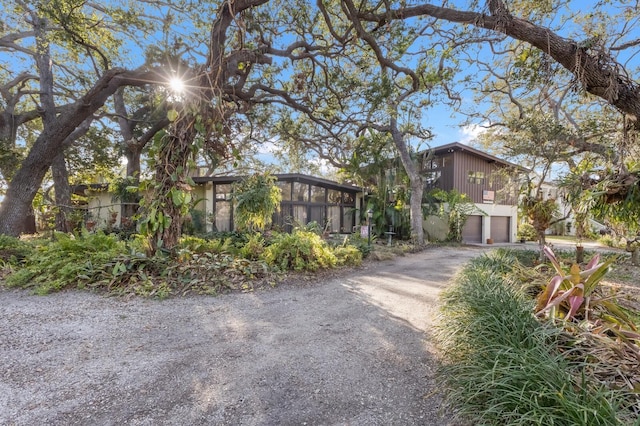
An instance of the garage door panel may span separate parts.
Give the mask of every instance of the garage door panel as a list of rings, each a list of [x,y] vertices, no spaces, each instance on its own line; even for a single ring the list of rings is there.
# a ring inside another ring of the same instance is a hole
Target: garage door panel
[[[495,243],[506,243],[510,242],[510,217],[506,216],[492,216],[490,220],[491,222],[491,236]]]
[[[463,242],[468,243],[481,243],[482,239],[482,216],[473,215],[468,217],[464,227],[463,226],[462,234]]]

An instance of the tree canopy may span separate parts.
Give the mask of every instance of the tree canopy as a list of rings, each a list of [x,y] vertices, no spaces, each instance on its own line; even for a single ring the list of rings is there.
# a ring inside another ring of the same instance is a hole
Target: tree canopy
[[[95,161],[115,146],[134,162],[155,135],[155,182],[165,182],[156,199],[167,209],[177,191],[188,191],[187,172],[194,162],[211,154],[216,158],[248,156],[246,141],[277,144],[302,154],[311,151],[342,168],[362,165],[392,142],[401,159],[415,141],[429,141],[429,107],[444,103],[468,116],[470,121],[492,128],[492,141],[513,151],[545,156],[542,144],[527,145],[533,133],[561,146],[555,154],[571,168],[595,154],[603,167],[619,177],[623,197],[638,185],[636,135],[640,127],[640,84],[637,80],[639,4],[630,0],[591,2],[588,9],[570,0],[521,1],[505,0],[438,2],[354,2],[350,0],[326,0],[313,4],[298,0],[251,0],[188,2],[127,1],[113,0],[101,6],[79,0],[35,1],[3,0],[4,15],[0,27],[0,55],[9,58],[0,69],[0,173],[4,182],[4,199],[0,207],[0,232],[16,235],[50,169],[59,193],[78,167],[78,150],[96,150]],[[164,212],[167,226],[177,233],[180,209]],[[186,91],[178,96],[167,89],[172,77],[183,80]],[[412,161],[408,157],[402,162],[411,178]],[[156,241],[175,241],[167,235],[156,235]],[[469,103],[470,95],[482,104]],[[421,185],[416,175],[412,187]]]

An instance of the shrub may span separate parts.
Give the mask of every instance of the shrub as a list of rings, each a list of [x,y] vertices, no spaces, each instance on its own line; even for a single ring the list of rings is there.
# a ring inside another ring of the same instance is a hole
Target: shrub
[[[506,276],[518,262],[507,251],[476,258],[466,266],[453,285],[443,292],[441,316],[437,338],[445,360],[438,373],[448,392],[448,399],[462,417],[466,417],[472,424],[513,425],[545,424],[568,425],[619,425],[623,416],[618,410],[620,403],[619,395],[588,379],[588,367],[585,362],[568,362],[561,353],[559,342],[561,330],[538,322],[533,313],[533,301]]]
[[[183,236],[180,240],[178,247],[179,252],[187,253],[191,252],[200,254],[205,253],[215,253],[219,254],[223,253],[230,254],[236,253],[238,250],[234,244],[234,240],[231,237],[218,239],[207,239],[191,236]]]
[[[265,241],[261,233],[256,233],[249,236],[247,243],[239,250],[239,255],[246,259],[253,260],[257,260],[261,259],[264,253],[265,249]]]
[[[322,268],[330,268],[335,266],[337,262],[336,257],[326,243],[315,233],[303,231],[296,231],[291,234],[284,233],[276,235],[273,240],[272,244],[265,249],[265,259],[267,263],[282,270],[311,271],[315,271]]]
[[[182,262],[172,263],[167,269],[167,280],[170,284],[172,294],[183,295],[190,293],[215,295],[226,290],[239,290],[248,291],[252,290],[257,278],[265,278],[268,274],[268,267],[265,262],[239,258],[226,254],[204,253],[194,255]]]
[[[362,263],[363,256],[361,251],[356,247],[352,245],[348,245],[344,246],[339,246],[334,248],[333,251],[336,258],[336,265],[339,266],[351,265],[356,266]]]
[[[277,185],[277,178],[267,173],[265,174],[254,174],[234,183],[233,185],[234,215],[234,222],[237,229],[253,231],[254,230],[262,230],[271,224],[273,215],[279,208],[282,197],[281,191]]]
[[[366,258],[370,254],[372,250],[372,246],[367,238],[363,238],[358,234],[352,234],[348,236],[347,243],[352,246],[356,247],[361,253],[363,258]],[[376,236],[372,236],[372,244],[376,240]]]
[[[5,263],[12,265],[20,264],[32,254],[34,250],[32,245],[17,238],[4,235],[0,235],[0,260]]]
[[[115,237],[99,232],[94,234],[85,232],[79,236],[64,234],[56,234],[56,241],[40,246],[27,261],[24,267],[7,277],[6,281],[9,286],[32,287],[40,294],[71,287],[82,287],[95,280],[101,275],[105,265],[115,258],[128,252],[126,245]]]
[[[533,241],[537,241],[537,233],[535,229],[532,224],[528,223],[523,223],[518,226],[517,238],[518,240]]]

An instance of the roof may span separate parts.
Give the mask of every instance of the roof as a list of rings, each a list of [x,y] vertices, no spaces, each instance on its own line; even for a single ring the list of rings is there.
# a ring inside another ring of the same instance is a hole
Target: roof
[[[298,173],[288,173],[286,174],[274,174],[278,181],[298,182],[321,186],[326,188],[355,193],[364,190],[361,187],[349,184],[345,184],[326,179]],[[242,175],[236,176],[228,175],[226,176],[192,177],[193,181],[197,184],[203,184],[209,182],[221,184],[235,182],[247,176]]]
[[[515,168],[525,172],[530,172],[530,170],[521,166],[499,158],[485,152],[459,142],[455,142],[431,148],[435,155],[440,156],[457,151],[464,151],[484,159],[490,162],[495,162],[502,165]],[[421,152],[426,152],[427,150]]]
[[[98,191],[105,191],[109,189],[109,184],[105,183],[94,183],[90,184],[85,184],[71,185],[71,193],[82,196],[85,195],[87,190]]]

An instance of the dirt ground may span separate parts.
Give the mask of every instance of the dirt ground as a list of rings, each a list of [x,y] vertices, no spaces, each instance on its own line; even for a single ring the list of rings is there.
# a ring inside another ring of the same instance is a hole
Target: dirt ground
[[[328,279],[289,284],[249,294],[232,294],[215,297],[194,297],[161,301],[140,299],[124,300],[76,291],[35,297],[24,291],[0,289],[0,425],[10,425],[447,425],[450,419],[442,406],[434,379],[435,357],[430,339],[439,292],[465,261],[483,252],[480,248],[438,248],[388,261],[370,263],[360,269],[342,272]]]

